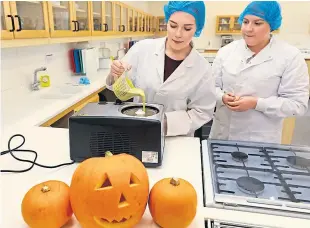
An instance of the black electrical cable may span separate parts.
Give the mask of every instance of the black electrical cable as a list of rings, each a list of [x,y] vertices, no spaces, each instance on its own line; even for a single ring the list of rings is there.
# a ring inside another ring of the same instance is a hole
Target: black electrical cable
[[[25,137],[23,135],[19,134],[14,134],[16,135],[11,136],[8,142],[8,150],[2,151],[0,154],[0,156],[10,153],[13,158],[19,161],[24,162],[30,163],[32,164],[29,168],[22,170],[1,170],[2,173],[19,173],[26,172],[30,170],[36,165],[40,167],[47,168],[57,168],[62,166],[74,164],[76,162],[74,161],[67,163],[65,163],[53,166],[48,166],[42,165],[36,162],[38,156],[37,152],[33,150],[19,149],[20,148],[24,145],[25,141]],[[22,159],[17,157],[12,153],[14,152],[25,152],[34,153],[35,155],[35,157],[33,161],[32,160]],[[10,145],[13,138],[15,138],[16,137],[21,137],[23,140],[23,142],[18,146],[13,149],[11,149],[11,145]]]

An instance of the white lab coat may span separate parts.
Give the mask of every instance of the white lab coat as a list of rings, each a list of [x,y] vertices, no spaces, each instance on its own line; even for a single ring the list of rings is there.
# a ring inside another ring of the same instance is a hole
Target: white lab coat
[[[252,59],[249,58],[254,54],[248,49],[243,39],[235,41],[220,49],[213,64],[213,75],[216,79],[217,106],[215,116],[211,130],[210,138],[215,139],[268,142],[273,143],[281,143],[282,129],[283,119],[286,117],[303,115],[307,110],[309,95],[309,79],[307,67],[302,55],[298,49],[284,42],[272,37],[270,43]],[[257,108],[242,112],[235,112],[230,110],[223,104],[222,99],[224,92],[227,93],[231,92],[239,96],[254,96],[258,97]]]
[[[167,136],[173,136],[182,135],[193,136],[195,131],[204,124],[208,122],[212,119],[216,102],[215,87],[215,80],[212,76],[212,70],[210,64],[193,48],[191,52],[164,83],[164,71],[165,47],[166,37],[164,38],[142,40],[134,44],[121,61],[126,62],[133,66],[129,75],[135,86],[144,90],[146,97],[146,103],[160,104],[164,105],[164,109],[167,120]],[[135,97],[133,102],[141,102],[140,97]],[[107,77],[107,84],[111,85],[110,77]]]

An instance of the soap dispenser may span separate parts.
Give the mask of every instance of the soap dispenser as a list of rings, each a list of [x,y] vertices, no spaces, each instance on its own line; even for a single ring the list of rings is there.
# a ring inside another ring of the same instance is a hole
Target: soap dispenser
[[[46,54],[45,62],[45,66],[46,64],[47,68],[44,73],[46,74],[40,76],[40,86],[43,87],[49,87],[50,85],[50,77],[48,72],[49,66],[48,68],[49,58],[53,55],[51,54],[47,55]]]

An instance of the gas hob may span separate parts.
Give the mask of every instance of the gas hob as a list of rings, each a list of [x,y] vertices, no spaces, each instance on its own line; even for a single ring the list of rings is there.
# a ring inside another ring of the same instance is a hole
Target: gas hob
[[[310,218],[310,148],[308,147],[250,142],[215,140],[210,139],[202,141],[202,149],[204,186],[205,206],[231,209],[244,211],[257,212],[279,215],[291,216],[303,218]]]

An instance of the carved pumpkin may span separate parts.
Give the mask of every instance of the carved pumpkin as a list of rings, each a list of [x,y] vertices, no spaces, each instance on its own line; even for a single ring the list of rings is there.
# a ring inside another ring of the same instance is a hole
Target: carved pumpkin
[[[140,221],[146,208],[149,190],[149,182],[147,172],[143,164],[136,158],[127,154],[114,155],[107,153],[105,157],[90,158],[82,162],[76,169],[72,178],[70,189],[70,199],[74,214],[82,226],[88,228],[102,227],[106,228],[117,228],[132,227]]]
[[[71,217],[73,212],[72,211],[69,199],[69,186],[65,183],[55,180],[51,180],[36,185],[31,188],[25,195],[22,202],[21,209],[23,218],[26,223],[32,228],[51,228],[60,227],[67,223]]]
[[[197,194],[193,186],[187,181],[183,179],[171,178],[166,178],[157,182],[152,188],[149,197],[149,202],[148,204],[151,215],[154,221],[159,225],[164,228],[183,228],[188,227],[193,220],[196,214],[197,204]]]

